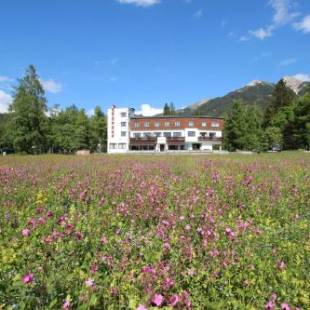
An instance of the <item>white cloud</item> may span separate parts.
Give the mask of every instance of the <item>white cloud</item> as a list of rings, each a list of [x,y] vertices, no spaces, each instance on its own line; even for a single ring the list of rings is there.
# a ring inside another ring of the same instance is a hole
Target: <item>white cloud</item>
[[[310,82],[310,76],[309,74],[305,74],[299,73],[301,74],[297,74],[293,76],[295,78],[303,82]]]
[[[58,93],[62,91],[62,84],[61,84],[57,82],[52,79],[47,80],[43,80],[41,79],[40,81],[45,91],[52,93]]]
[[[4,92],[5,91],[0,90],[0,113],[4,113],[8,112],[9,105],[10,105],[12,101],[12,97],[11,95]]]
[[[249,34],[261,40],[263,40],[268,37],[272,36],[272,32],[273,28],[269,27],[265,29],[264,28],[260,28],[254,31],[249,31]]]
[[[283,66],[288,66],[297,62],[298,60],[295,58],[288,58],[290,59],[286,59],[279,63],[281,64],[278,65]]]
[[[0,82],[12,82],[15,80],[11,78],[6,76],[0,76]]]
[[[155,5],[160,3],[160,0],[116,0],[120,3],[125,4],[132,4],[137,6],[146,7]]]
[[[300,13],[293,10],[293,0],[269,0],[268,5],[272,7],[273,11],[273,16],[272,21],[269,26],[259,28],[255,30],[248,31],[249,37],[254,37],[263,40],[267,38],[272,36],[275,30],[287,24],[292,22],[294,19],[300,15]],[[241,40],[242,36],[238,41],[245,41]]]
[[[136,115],[137,114],[145,116],[153,116],[157,114],[159,114],[163,112],[163,109],[155,108],[148,104],[142,104],[139,111],[136,111]]]
[[[294,24],[295,29],[299,30],[305,33],[310,33],[310,15],[305,16],[302,20],[302,21],[299,22]]]
[[[292,1],[293,0],[269,0],[269,4],[274,10],[273,21],[274,25],[283,25],[288,23],[297,17],[301,13],[297,12],[291,11],[293,6]]]

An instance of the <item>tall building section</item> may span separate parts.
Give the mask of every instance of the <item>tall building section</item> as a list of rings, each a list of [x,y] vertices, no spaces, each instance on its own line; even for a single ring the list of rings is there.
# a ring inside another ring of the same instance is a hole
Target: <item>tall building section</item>
[[[221,150],[222,146],[222,133],[224,126],[224,120],[221,118],[216,118],[200,116],[191,116],[187,117],[181,116],[156,116],[150,117],[136,116],[133,109],[127,108],[117,108],[114,106],[108,110],[108,153],[122,153],[140,151],[167,152],[172,151],[206,151]]]

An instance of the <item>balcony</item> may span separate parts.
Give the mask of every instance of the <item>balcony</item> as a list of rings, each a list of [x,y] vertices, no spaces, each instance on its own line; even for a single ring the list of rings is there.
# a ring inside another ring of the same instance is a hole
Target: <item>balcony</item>
[[[222,142],[222,137],[208,136],[199,136],[198,139],[199,142],[210,141],[218,142]]]
[[[130,145],[139,145],[137,146],[144,145],[155,145],[157,141],[157,138],[155,137],[142,137],[138,138],[130,138]]]
[[[167,140],[167,144],[171,144],[175,145],[178,144],[184,144],[185,142],[185,137],[168,137],[166,138]]]

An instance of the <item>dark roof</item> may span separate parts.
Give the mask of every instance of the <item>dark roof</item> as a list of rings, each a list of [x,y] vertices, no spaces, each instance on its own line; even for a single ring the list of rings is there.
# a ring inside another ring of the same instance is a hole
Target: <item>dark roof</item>
[[[158,116],[160,115],[152,116],[146,116],[136,115],[130,118],[133,119],[138,119],[155,118],[202,118],[219,119],[225,119],[222,117],[217,117],[203,115],[199,116],[186,115],[188,116],[180,115],[168,115]]]

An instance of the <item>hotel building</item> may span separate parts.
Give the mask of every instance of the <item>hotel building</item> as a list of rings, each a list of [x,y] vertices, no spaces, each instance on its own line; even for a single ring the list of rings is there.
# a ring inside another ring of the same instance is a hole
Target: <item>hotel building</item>
[[[222,146],[222,133],[225,121],[221,118],[198,116],[191,116],[187,117],[181,116],[157,116],[147,117],[135,115],[134,109],[128,108],[118,108],[114,106],[108,110],[108,153],[122,153],[140,151],[151,151],[155,152],[176,151],[206,151],[221,150]]]

